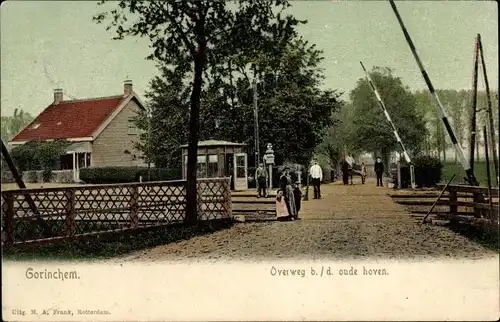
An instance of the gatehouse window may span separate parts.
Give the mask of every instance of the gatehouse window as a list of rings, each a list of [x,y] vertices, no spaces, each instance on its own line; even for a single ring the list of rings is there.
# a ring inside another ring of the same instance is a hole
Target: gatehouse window
[[[208,178],[216,178],[218,175],[218,155],[208,155],[208,163],[207,174]]]
[[[200,178],[206,178],[207,176],[207,156],[205,155],[198,155],[197,158],[197,177]]]

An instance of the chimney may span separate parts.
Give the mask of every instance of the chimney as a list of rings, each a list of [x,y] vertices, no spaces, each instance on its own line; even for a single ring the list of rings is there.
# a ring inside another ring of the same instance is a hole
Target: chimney
[[[124,96],[127,96],[133,93],[133,89],[132,80],[125,80],[124,83]]]
[[[53,104],[56,105],[63,101],[63,90],[61,89],[55,89],[54,92],[54,100]]]

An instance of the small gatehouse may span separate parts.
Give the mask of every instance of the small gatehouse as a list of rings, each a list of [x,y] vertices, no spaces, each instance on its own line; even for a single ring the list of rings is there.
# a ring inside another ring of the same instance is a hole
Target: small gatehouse
[[[197,178],[212,178],[231,177],[231,190],[244,190],[248,188],[248,162],[247,153],[244,152],[245,144],[218,140],[198,141],[197,166]],[[182,168],[183,179],[187,179],[187,167],[188,145],[186,144],[181,146],[183,159]]]

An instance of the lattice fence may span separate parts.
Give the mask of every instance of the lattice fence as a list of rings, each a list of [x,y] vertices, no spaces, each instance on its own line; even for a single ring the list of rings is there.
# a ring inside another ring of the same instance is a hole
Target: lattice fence
[[[148,228],[165,226],[183,222],[185,218],[186,198],[185,181],[174,181],[102,185],[90,185],[70,187],[14,190],[2,192],[2,244],[6,246],[37,243],[49,243],[104,234],[132,232]],[[202,179],[197,182],[198,198],[198,220],[203,221],[231,218],[231,195],[229,179]]]

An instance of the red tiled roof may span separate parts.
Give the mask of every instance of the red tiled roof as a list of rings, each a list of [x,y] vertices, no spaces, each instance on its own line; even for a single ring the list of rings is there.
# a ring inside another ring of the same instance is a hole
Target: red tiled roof
[[[11,140],[13,142],[37,140],[64,139],[90,137],[105,120],[118,108],[125,98],[123,95],[103,98],[67,101],[63,101],[56,105],[52,104],[40,113],[36,119]]]

